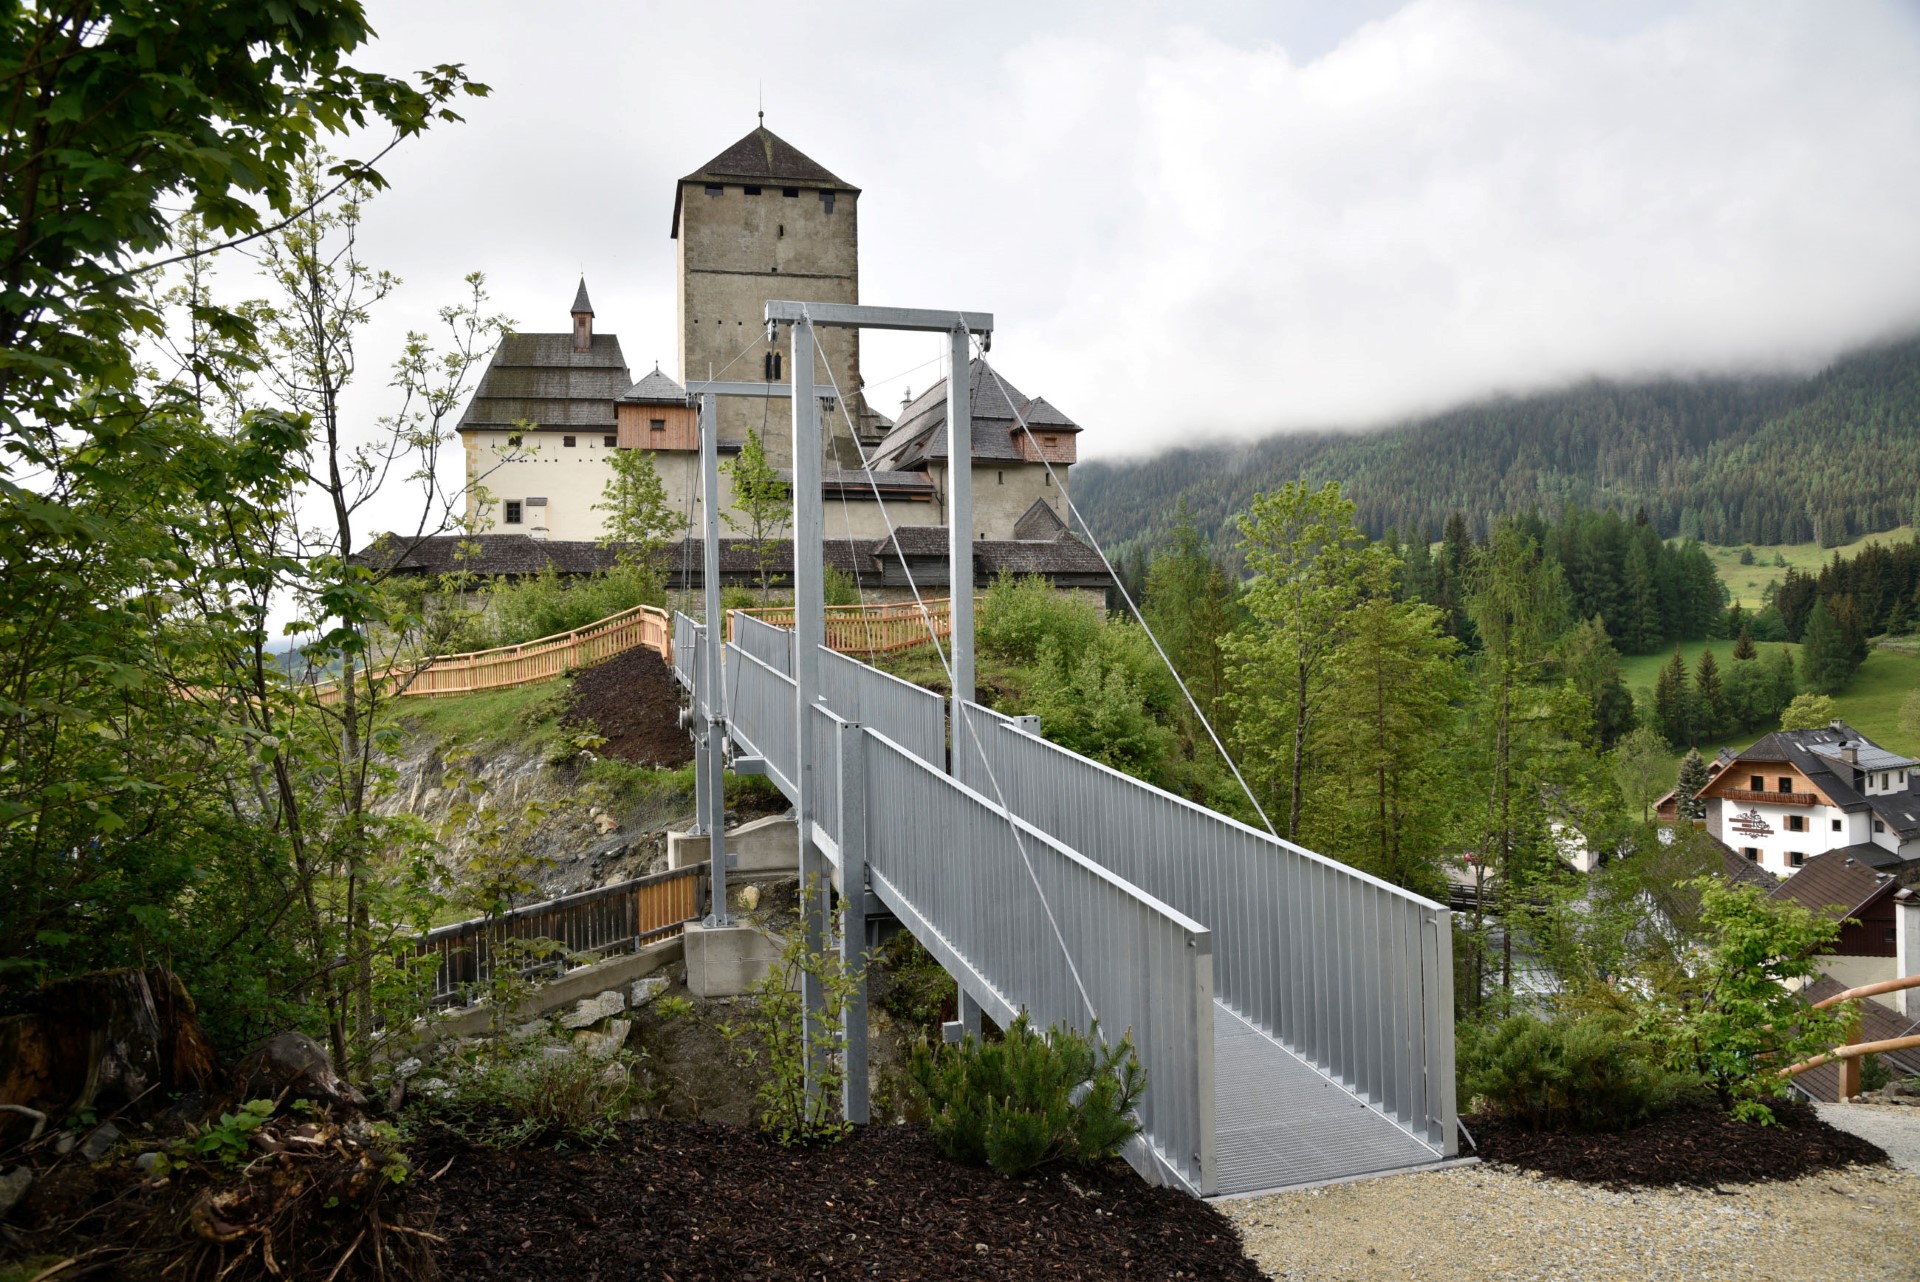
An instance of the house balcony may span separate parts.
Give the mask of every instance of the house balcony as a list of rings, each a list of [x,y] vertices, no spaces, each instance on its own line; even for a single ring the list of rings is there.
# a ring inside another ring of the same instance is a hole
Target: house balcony
[[[1754,803],[1764,803],[1789,806],[1812,807],[1822,804],[1817,794],[1794,792],[1757,791],[1737,789],[1725,789],[1713,794],[1727,800]]]

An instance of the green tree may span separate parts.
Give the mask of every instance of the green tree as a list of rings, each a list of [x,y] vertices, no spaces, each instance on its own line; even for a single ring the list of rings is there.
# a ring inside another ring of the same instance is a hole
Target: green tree
[[[1813,730],[1827,728],[1837,716],[1834,702],[1829,696],[1807,693],[1795,696],[1780,714],[1780,725],[1782,730]]]
[[[1641,807],[1641,822],[1652,822],[1652,803],[1664,793],[1670,765],[1670,750],[1664,738],[1651,727],[1641,726],[1623,736],[1612,751],[1610,758],[1616,780],[1624,799]]]
[[[1620,660],[1600,616],[1595,615],[1570,631],[1560,644],[1561,663],[1564,673],[1591,705],[1597,743],[1601,749],[1607,748],[1634,726],[1636,719],[1633,699],[1622,678]]]
[[[1815,602],[1804,629],[1800,662],[1808,688],[1818,695],[1831,695],[1840,692],[1850,680],[1856,665],[1848,639],[1824,598]]]
[[[1737,661],[1749,661],[1757,658],[1757,651],[1748,628],[1743,623],[1738,629],[1736,642],[1732,652],[1733,659]]]
[[[609,458],[610,474],[602,489],[602,502],[593,508],[606,513],[602,545],[616,548],[621,557],[652,569],[659,553],[673,535],[684,531],[685,518],[671,506],[650,450],[617,448]]]
[[[1920,690],[1908,692],[1901,704],[1898,715],[1898,726],[1903,733],[1913,739],[1920,740]]]
[[[1776,715],[1789,704],[1799,692],[1800,686],[1795,660],[1789,648],[1783,643],[1765,660],[1768,671],[1773,680],[1772,711],[1769,715]]]
[[[1782,707],[1776,698],[1777,679],[1757,658],[1731,663],[1724,681],[1725,696],[1732,729],[1748,730],[1776,716]]]
[[[1271,761],[1282,774],[1287,802],[1286,836],[1297,840],[1301,830],[1308,764],[1335,673],[1335,657],[1348,632],[1353,611],[1368,597],[1391,594],[1394,563],[1381,549],[1371,547],[1353,524],[1353,505],[1331,484],[1315,490],[1297,481],[1257,497],[1240,520],[1243,552],[1254,579],[1245,599],[1255,626],[1234,638],[1230,653],[1236,685],[1237,736],[1250,761]],[[1271,779],[1276,769],[1257,771]]]
[[[1676,814],[1684,819],[1697,820],[1705,818],[1705,803],[1699,800],[1699,794],[1709,783],[1710,771],[1697,749],[1690,748],[1681,762],[1675,785]]]
[[[1732,721],[1729,699],[1719,671],[1718,663],[1712,648],[1704,646],[1694,675],[1695,734],[1710,739],[1725,733],[1731,727]]]
[[[1693,741],[1693,697],[1684,659],[1677,645],[1673,655],[1657,677],[1654,692],[1653,724],[1670,743],[1676,747]]]
[[[1174,527],[1166,547],[1153,558],[1147,574],[1143,613],[1208,720],[1215,721],[1218,704],[1226,688],[1226,658],[1223,641],[1242,618],[1236,587],[1193,525],[1183,500],[1176,510]]]
[[[763,606],[770,599],[772,575],[780,557],[780,540],[791,519],[791,488],[770,464],[759,435],[751,430],[740,451],[724,465],[733,488],[731,510],[723,509],[723,517],[730,529],[745,532],[756,567]]]

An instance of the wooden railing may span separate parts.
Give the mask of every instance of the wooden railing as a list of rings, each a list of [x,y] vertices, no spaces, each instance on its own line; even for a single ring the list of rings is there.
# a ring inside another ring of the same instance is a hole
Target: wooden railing
[[[392,693],[410,696],[454,695],[547,681],[575,669],[587,667],[643,645],[653,649],[671,664],[671,622],[665,610],[642,604],[580,629],[515,645],[436,658],[409,681],[401,673],[392,670],[383,677]],[[321,703],[332,704],[340,698],[337,682],[315,683],[314,692]]]
[[[1818,805],[1820,800],[1816,794],[1793,792],[1776,792],[1733,789],[1721,790],[1717,795],[1724,799],[1739,801],[1810,807]]]
[[[419,940],[418,954],[439,956],[432,1001],[437,1005],[466,1004],[479,998],[494,975],[496,957],[505,941],[547,941],[562,950],[519,948],[508,953],[509,964],[523,977],[561,971],[616,951],[628,951],[681,934],[685,923],[701,916],[705,910],[707,865],[697,864],[515,909],[496,919],[480,918],[435,929]]]
[[[825,608],[826,644],[837,653],[872,655],[906,650],[951,635],[951,602],[949,598],[927,599],[924,614],[919,603],[909,602],[854,606],[832,606]],[[745,614],[777,627],[793,628],[795,614],[791,606],[745,609],[728,612],[727,636],[731,640],[733,614]]]

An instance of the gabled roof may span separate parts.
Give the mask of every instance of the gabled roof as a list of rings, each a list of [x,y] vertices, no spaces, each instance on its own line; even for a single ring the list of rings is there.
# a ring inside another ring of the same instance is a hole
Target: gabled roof
[[[1020,540],[1051,540],[1067,533],[1069,528],[1043,499],[1036,499],[1026,512],[1017,520],[1013,528],[1014,538]]]
[[[580,280],[575,299],[570,310],[575,315],[585,313],[589,315],[593,315],[593,309],[589,300],[583,275]]]
[[[509,428],[525,421],[539,428],[610,428],[615,422],[614,401],[632,383],[616,335],[594,334],[588,352],[575,352],[572,333],[551,334],[510,334],[501,340],[458,425],[460,429]]]
[[[1035,433],[1078,433],[1082,428],[1042,398],[1028,398],[978,357],[969,366],[969,405],[972,421],[972,449],[975,460],[1025,461],[1016,443],[1022,418]],[[923,467],[929,462],[947,459],[946,423],[947,379],[937,381],[901,411],[899,418],[874,453],[876,465],[904,470]]]
[[[688,394],[685,389],[670,377],[665,375],[656,364],[654,370],[621,393],[617,399],[623,402],[638,402],[686,404]]]
[[[689,184],[780,184],[858,194],[859,189],[844,181],[761,125],[698,169],[682,178],[676,187],[670,238],[677,238],[683,193]]]
[[[1897,889],[1897,884],[1890,874],[1880,872],[1851,853],[1852,847],[1827,851],[1814,857],[1772,891],[1770,898],[1798,904],[1819,916],[1836,921],[1857,915],[1860,910],[1876,899]]]
[[[1777,762],[1789,763],[1799,770],[1831,803],[1845,812],[1871,811],[1904,839],[1920,834],[1920,771],[1911,772],[1907,791],[1867,796],[1863,790],[1863,774],[1877,769],[1900,768],[1909,761],[1883,749],[1846,724],[1838,721],[1817,729],[1772,732],[1720,764],[1708,787],[1716,786],[1740,766]],[[1861,760],[1848,763],[1840,753],[1851,748]]]

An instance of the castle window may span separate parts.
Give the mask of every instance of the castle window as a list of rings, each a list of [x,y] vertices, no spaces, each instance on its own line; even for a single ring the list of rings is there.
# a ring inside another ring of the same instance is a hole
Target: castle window
[[[800,193],[798,188],[787,187],[782,189],[782,195],[786,198],[798,198]]]
[[[522,504],[517,501],[505,501],[503,523],[510,525],[522,523]]]
[[[615,448],[617,445],[617,435],[607,435],[603,437],[603,447],[608,448]]]
[[[780,380],[782,376],[782,353],[775,351],[764,354],[763,367],[765,380],[771,382]]]
[[[822,191],[820,194],[820,199],[824,208],[824,212],[830,215],[834,212],[835,200],[835,193],[828,191]]]
[[[659,432],[664,432],[666,427],[666,421],[663,419],[650,419],[650,431]]]
[[[1004,485],[1004,471],[996,471],[996,483],[1000,485]]]
[[[743,186],[743,193],[748,196],[757,196],[761,194],[761,187],[756,185]]]
[[[777,225],[777,238],[784,238],[784,223]]]
[[[1050,487],[1052,484],[1052,474],[1050,470],[1046,472],[1044,479],[1044,484]]]
[[[562,440],[563,447],[572,448],[577,446],[577,438],[572,435],[565,435]]]
[[[724,187],[720,185],[708,184],[704,189],[706,195],[710,197],[718,197],[724,194]]]

